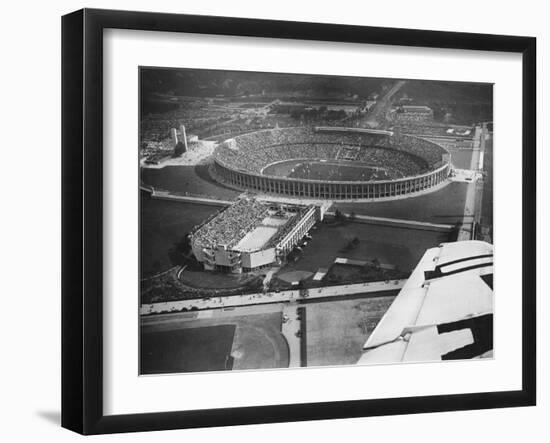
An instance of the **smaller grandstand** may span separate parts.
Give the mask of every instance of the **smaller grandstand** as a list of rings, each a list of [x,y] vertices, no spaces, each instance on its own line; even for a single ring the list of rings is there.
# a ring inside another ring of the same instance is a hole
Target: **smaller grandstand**
[[[217,270],[235,273],[247,272],[282,262],[288,253],[295,247],[322,216],[320,208],[314,205],[287,204],[261,201],[244,197],[194,229],[190,237],[193,252],[197,260],[203,264],[205,270]]]

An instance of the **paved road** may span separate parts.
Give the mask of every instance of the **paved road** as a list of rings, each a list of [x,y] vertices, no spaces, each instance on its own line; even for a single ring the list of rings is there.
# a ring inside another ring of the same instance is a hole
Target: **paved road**
[[[218,206],[225,206],[230,205],[234,203],[234,201],[224,200],[220,199],[216,199],[205,197],[198,197],[192,196],[176,195],[166,191],[153,190],[150,198],[165,200],[187,202],[204,204],[208,204]]]
[[[477,226],[481,224],[482,211],[483,197],[484,192],[483,191],[484,186],[485,176],[483,175],[481,180],[477,180],[476,187],[475,206],[474,219]],[[480,145],[480,157],[478,163],[479,174],[484,174],[484,168],[483,164],[485,156],[486,142],[488,135],[487,123],[482,123],[482,127]]]
[[[400,219],[384,217],[380,217],[356,214],[354,216],[356,220],[363,220],[367,222],[374,222],[379,223],[385,225],[395,225],[408,227],[421,228],[427,228],[435,230],[439,230],[448,231],[452,229],[454,225],[444,224],[440,224],[428,222],[421,221]],[[327,212],[326,214],[330,216],[334,216],[336,214],[333,212]],[[349,217],[350,215],[348,212],[343,214]]]
[[[389,281],[384,281],[342,285],[332,286],[310,289],[301,294],[299,290],[290,290],[277,292],[273,292],[249,294],[238,296],[228,296],[157,303],[140,305],[140,315],[144,315],[161,313],[182,311],[183,309],[190,310],[201,310],[228,307],[247,306],[261,304],[288,302],[307,299],[317,299],[374,292],[388,291],[402,288],[406,280],[393,280]]]
[[[458,235],[458,241],[469,240],[473,238],[472,225],[476,211],[476,187],[477,189],[476,181],[474,181],[470,183],[469,182],[467,191],[462,226]],[[479,125],[476,129],[474,141],[474,145],[471,159],[470,170],[475,171],[479,170],[480,154],[484,150],[485,138],[484,139],[485,133]]]
[[[293,368],[301,366],[301,338],[295,334],[301,329],[301,322],[297,316],[297,311],[298,305],[295,303],[285,303],[283,306],[283,314],[289,319],[282,324],[282,332],[289,346],[289,367]]]
[[[366,125],[371,128],[375,128],[385,121],[385,117],[389,107],[391,104],[391,99],[394,94],[397,93],[406,82],[406,81],[401,80],[396,82],[388,92],[375,104],[373,109],[368,115],[366,121]]]

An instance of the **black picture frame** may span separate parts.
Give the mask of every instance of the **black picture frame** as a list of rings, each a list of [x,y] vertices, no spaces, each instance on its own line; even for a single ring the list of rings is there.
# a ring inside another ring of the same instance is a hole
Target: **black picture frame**
[[[83,434],[95,434],[341,418],[526,406],[536,405],[536,172],[535,164],[536,124],[536,38],[525,37],[386,28],[158,13],[83,9],[64,16],[62,20],[62,343],[62,426]],[[297,404],[106,416],[103,412],[103,346],[102,342],[103,282],[103,150],[102,146],[103,130],[103,30],[108,28],[307,40],[509,52],[522,54],[523,77],[522,120],[523,135],[522,146],[523,171],[522,180],[523,207],[522,296],[522,389],[514,391]]]

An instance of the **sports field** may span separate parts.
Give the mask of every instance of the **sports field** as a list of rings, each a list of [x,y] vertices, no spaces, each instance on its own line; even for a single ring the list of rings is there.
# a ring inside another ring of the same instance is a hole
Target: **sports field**
[[[263,174],[268,175],[278,176],[303,179],[337,181],[360,181],[381,180],[400,177],[399,173],[390,171],[386,169],[356,162],[344,161],[318,161],[290,160],[289,161],[281,162],[267,166],[263,171]]]
[[[230,358],[231,348],[236,327],[235,325],[218,325],[193,328],[153,331],[142,330],[140,343],[141,355],[140,374],[148,374],[230,370],[232,366],[232,359]]]
[[[396,296],[391,296],[382,296],[314,303],[309,303],[305,305],[307,312],[306,332],[307,342],[307,366],[315,366],[355,364],[362,354],[362,348],[368,337],[389,307]]]
[[[233,370],[256,369],[281,368],[289,367],[289,351],[287,342],[281,332],[282,318],[281,312],[274,313],[255,314],[239,317],[235,317],[237,328],[231,354],[233,358]]]
[[[282,325],[282,309],[280,305],[265,305],[237,308],[218,309],[193,313],[178,313],[152,316],[141,319],[141,373],[147,374],[158,373],[256,369],[280,368],[289,367],[289,350],[288,345],[281,331]]]

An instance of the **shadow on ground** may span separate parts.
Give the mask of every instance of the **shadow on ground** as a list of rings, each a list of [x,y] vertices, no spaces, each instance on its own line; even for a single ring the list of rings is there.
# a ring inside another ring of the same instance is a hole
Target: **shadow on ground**
[[[36,411],[36,415],[46,421],[52,424],[59,426],[61,423],[61,412],[59,411],[49,410],[51,411]]]

